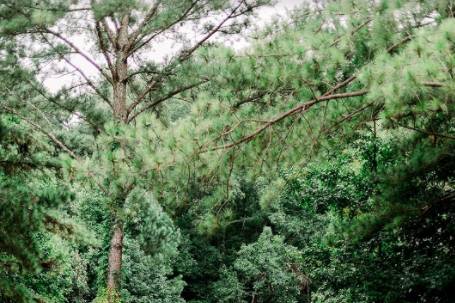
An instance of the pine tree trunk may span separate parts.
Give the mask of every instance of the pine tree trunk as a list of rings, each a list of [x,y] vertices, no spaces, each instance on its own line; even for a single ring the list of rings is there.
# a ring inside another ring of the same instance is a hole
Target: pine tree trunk
[[[107,280],[108,294],[116,295],[120,280],[121,269],[122,265],[122,259],[123,237],[123,228],[121,223],[116,223],[113,228],[113,232],[111,240],[108,261],[108,275]],[[111,295],[107,297],[112,297]],[[111,302],[111,299],[108,300]]]
[[[115,71],[113,74],[113,113],[115,120],[119,123],[127,123],[126,93],[127,91],[128,57],[127,53],[128,37],[128,31],[129,15],[125,14],[122,18],[117,41],[116,52]],[[108,261],[107,288],[108,294],[108,303],[115,303],[118,299],[118,290],[120,283],[122,265],[123,243],[123,239],[124,235],[123,230],[123,225],[121,221],[116,221],[113,228]]]

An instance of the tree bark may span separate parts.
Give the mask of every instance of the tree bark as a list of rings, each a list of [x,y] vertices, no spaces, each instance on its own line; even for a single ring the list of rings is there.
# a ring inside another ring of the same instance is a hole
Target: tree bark
[[[119,285],[122,263],[123,234],[123,227],[121,223],[116,223],[113,228],[113,232],[111,240],[108,261],[108,275],[107,282],[108,292],[115,294]]]
[[[128,44],[129,46],[128,31],[129,17],[127,13],[121,20],[121,27],[119,30],[118,37],[117,37],[115,70],[113,77],[113,90],[114,104],[113,109],[115,118],[120,122],[127,122],[126,94],[127,90],[128,70]]]
[[[125,14],[122,18],[120,28],[116,38],[116,59],[112,77],[113,93],[113,114],[116,121],[121,124],[127,123],[127,108],[126,104],[127,98],[127,94],[128,54],[128,31],[129,15]],[[124,235],[123,228],[123,223],[117,219],[112,228],[112,235],[108,260],[107,288],[108,296],[108,303],[115,303],[118,299],[118,290],[120,285],[122,264],[123,244],[123,239]]]

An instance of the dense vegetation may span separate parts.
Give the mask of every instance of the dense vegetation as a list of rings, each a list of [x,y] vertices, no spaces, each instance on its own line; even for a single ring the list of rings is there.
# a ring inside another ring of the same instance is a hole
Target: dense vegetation
[[[248,28],[258,7],[271,4],[264,0],[219,1],[215,0],[103,0],[81,1],[59,0],[0,0],[0,302],[189,303],[273,303],[453,302],[455,282],[455,2],[451,0],[378,0],[305,1],[286,18],[278,19],[261,29]],[[250,46],[236,51],[213,38],[237,35],[247,30]],[[164,60],[153,59],[162,42],[176,43]],[[66,82],[58,91],[49,90],[48,81]]]

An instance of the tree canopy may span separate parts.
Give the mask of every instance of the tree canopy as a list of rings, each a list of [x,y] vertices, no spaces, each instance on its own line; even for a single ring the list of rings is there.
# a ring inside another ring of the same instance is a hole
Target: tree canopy
[[[274,4],[264,0],[203,1],[142,0],[40,1],[0,1],[0,302],[154,303],[275,302],[314,302],[452,302],[455,283],[455,215],[454,200],[455,142],[454,106],[455,88],[455,4],[452,0],[430,1],[381,0],[303,1],[284,18],[277,18],[261,28],[252,27],[262,6]],[[248,45],[238,50],[227,46],[222,40],[247,36]]]

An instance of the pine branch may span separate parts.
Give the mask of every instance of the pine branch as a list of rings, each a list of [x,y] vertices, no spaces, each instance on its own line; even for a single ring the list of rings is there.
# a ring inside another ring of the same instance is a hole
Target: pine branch
[[[370,23],[372,20],[373,19],[369,18],[367,20],[355,28],[350,32],[348,33],[352,36],[361,29]],[[328,46],[331,47],[336,46],[341,40],[343,36],[341,36],[337,38]]]
[[[233,8],[229,14],[223,19],[211,30],[201,39],[193,46],[190,48],[186,50],[182,51],[181,55],[178,57],[177,61],[180,62],[184,61],[187,59],[200,47],[210,38],[216,33],[217,33],[224,24],[229,20],[237,17],[242,15],[245,12],[241,12],[237,14],[236,14],[239,9],[245,2],[245,0],[241,0],[237,6]]]
[[[73,43],[69,40],[59,33],[47,28],[46,27],[42,33],[47,33],[52,35],[56,37],[62,41],[75,51],[77,53],[81,56],[94,67],[100,72],[100,74],[104,76],[106,80],[112,83],[112,79],[108,76],[98,64]]]
[[[43,91],[37,87],[30,81],[28,81],[32,88],[37,92],[44,98],[49,102],[56,105],[57,106],[61,109],[73,115],[75,115],[80,119],[86,122],[90,125],[99,133],[103,132],[102,128],[101,128],[94,122],[89,119],[83,115],[79,114],[72,109],[67,107],[60,103],[54,100],[54,98],[47,96],[46,92]],[[74,86],[71,88],[70,89],[74,88]],[[85,83],[82,84],[83,86]],[[78,85],[79,87],[81,84]]]
[[[88,11],[92,8],[85,7],[73,8],[64,9],[56,8],[48,8],[25,5],[21,3],[21,6],[25,8],[37,10],[47,11],[58,12],[77,12],[84,11]],[[38,3],[37,1],[36,3]]]
[[[36,128],[40,132],[47,136],[54,143],[67,153],[75,160],[81,162],[82,160],[78,155],[65,144],[60,140],[51,132],[46,130],[37,123],[25,117],[15,110],[7,106],[3,105],[2,106],[5,110],[13,114],[28,124]],[[95,175],[92,171],[87,171],[88,175],[93,178],[93,180],[97,185],[105,194],[109,194],[108,190],[98,181]]]
[[[58,49],[43,35],[44,40],[48,43],[49,47],[50,45],[54,51],[56,51],[60,58],[65,61],[65,62],[76,70],[84,79],[87,83],[103,101],[105,101],[112,109],[112,104],[109,99],[100,92],[95,84],[88,77],[82,70],[81,68],[74,64],[67,58],[64,56],[66,55],[60,52],[56,50]]]
[[[212,148],[211,151],[222,149],[226,149],[231,148],[240,144],[248,142],[252,140],[265,130],[269,128],[275,124],[288,117],[294,115],[298,113],[306,112],[312,107],[320,102],[338,99],[344,98],[348,98],[366,95],[369,91],[365,89],[346,93],[333,94],[329,95],[324,95],[315,99],[309,101],[295,107],[290,110],[278,115],[273,119],[267,122],[267,123],[260,127],[250,134],[232,143]]]
[[[224,18],[211,30],[202,38],[191,47],[188,49],[182,51],[173,62],[168,65],[163,71],[167,73],[175,66],[190,58],[192,54],[206,42],[210,38],[219,31],[222,26],[229,20],[238,17],[246,12],[242,12],[238,13],[239,8],[245,3],[245,0],[241,0],[237,6],[233,8],[229,14]],[[130,112],[145,99],[146,96],[153,90],[163,77],[156,79],[156,78],[149,80],[144,90],[134,102],[129,110]],[[182,20],[192,9],[197,1],[195,1],[185,13],[177,20]],[[172,26],[181,21],[176,21]],[[129,55],[132,53],[130,51]]]
[[[290,116],[294,115],[298,113],[306,112],[312,107],[320,102],[334,100],[338,99],[349,98],[366,95],[369,91],[368,89],[362,89],[358,91],[334,94],[333,92],[340,88],[344,87],[356,79],[356,76],[352,76],[336,85],[330,90],[321,96],[299,105],[288,111],[280,114],[257,129],[250,134],[245,136],[237,141],[232,143],[220,146],[215,147],[208,150],[212,151],[222,149],[228,149],[243,143],[249,142],[255,138],[261,133],[265,130],[284,119]],[[421,85],[435,88],[439,88],[445,85],[442,83],[430,81],[423,81]],[[450,136],[444,135],[447,138],[451,138]]]
[[[421,129],[414,127],[405,125],[400,123],[396,121],[393,123],[403,128],[415,131],[419,133],[425,134],[431,137],[437,137],[444,138],[448,139],[455,140],[455,136],[452,136],[447,134],[443,134],[425,130],[426,129]]]
[[[169,24],[163,27],[153,34],[146,38],[145,37],[147,36],[137,37],[133,43],[131,43],[128,53],[128,57],[129,56],[136,52],[140,49],[145,46],[155,38],[171,28],[177,24],[183,21],[190,13],[196,5],[199,0],[195,0],[197,1],[192,2],[190,6],[184,11],[184,13],[175,20]],[[145,40],[141,42],[140,41],[145,38]]]
[[[182,87],[175,90],[156,100],[152,103],[144,107],[137,112],[135,114],[128,118],[128,124],[132,121],[138,116],[145,111],[154,107],[171,98],[176,95],[205,83],[209,80],[204,80],[199,82],[191,84],[187,86]],[[131,110],[131,111],[128,112],[128,116],[134,108],[133,106]]]
[[[259,92],[238,102],[233,105],[233,107],[237,109],[242,105],[248,103],[254,102],[260,99],[269,93],[267,92],[263,91],[265,92]]]
[[[95,30],[97,34],[99,46],[102,53],[105,59],[109,69],[111,72],[112,78],[115,78],[116,76],[115,70],[109,55],[108,47],[105,45],[102,33],[100,21],[95,21]]]
[[[147,13],[141,22],[140,22],[135,31],[134,31],[130,34],[129,41],[127,48],[129,50],[130,50],[132,46],[136,44],[138,42],[137,40],[142,31],[147,24],[156,14],[158,10],[158,8],[161,3],[161,1],[156,1],[154,4]]]
[[[11,113],[13,114],[28,124],[34,127],[49,138],[50,139],[57,145],[66,152],[74,159],[79,160],[80,158],[67,146],[53,134],[50,132],[46,130],[38,124],[31,120],[25,117],[15,110],[5,105],[1,105],[6,111]]]
[[[348,120],[350,120],[356,115],[362,112],[372,106],[374,104],[371,102],[363,106],[344,116],[339,120],[332,125],[331,127],[324,130],[324,133],[328,133],[339,126],[340,125],[344,122]]]

